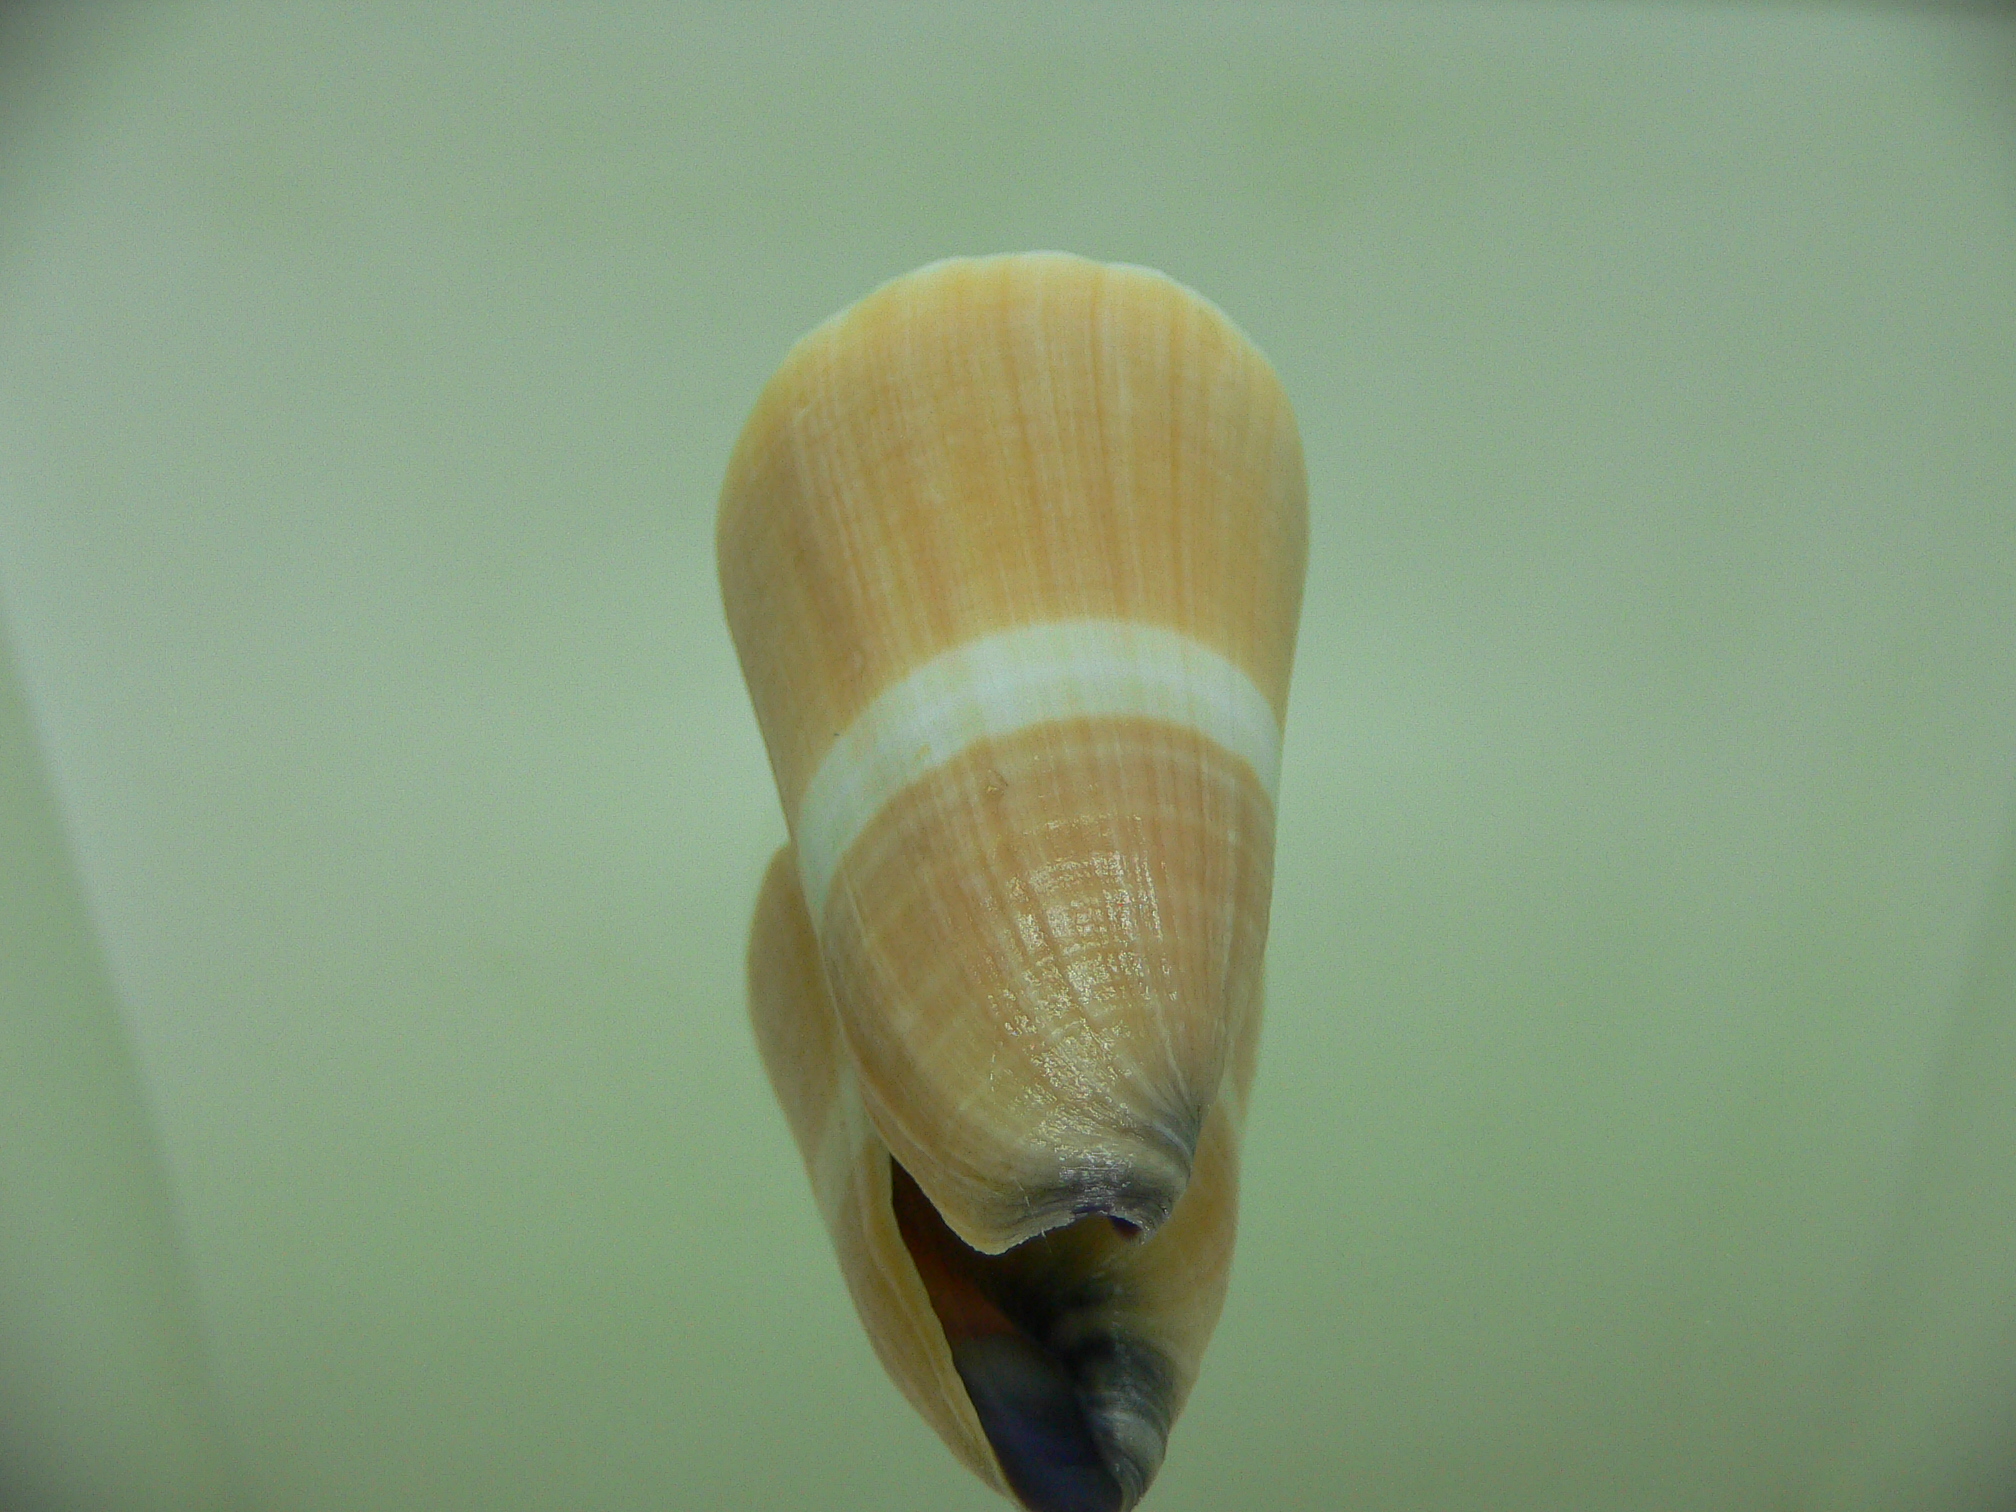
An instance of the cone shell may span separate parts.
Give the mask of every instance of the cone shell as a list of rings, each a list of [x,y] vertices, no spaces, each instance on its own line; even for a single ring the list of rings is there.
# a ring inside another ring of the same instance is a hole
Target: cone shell
[[[1229,1074],[1257,1036],[1280,741],[1306,548],[1303,469],[1291,412],[1266,361],[1215,308],[1157,273],[1042,254],[939,263],[891,283],[801,340],[764,392],[730,462],[717,533],[724,601],[794,843],[767,883],[751,950],[752,1005],[774,1081],[793,1121],[863,1317],[893,1374],[967,1463],[1034,1506],[1109,1504],[1030,1484],[1026,1450],[1001,1448],[1035,1381],[983,1313],[1033,1333],[1124,1339],[1125,1369],[1050,1340],[1086,1404],[1116,1369],[1139,1401],[1087,1411],[1122,1506],[1151,1437],[1153,1462],[1215,1318],[1230,1253],[1240,1076]],[[1103,1296],[1097,1326],[1052,1294],[1089,1287]]]

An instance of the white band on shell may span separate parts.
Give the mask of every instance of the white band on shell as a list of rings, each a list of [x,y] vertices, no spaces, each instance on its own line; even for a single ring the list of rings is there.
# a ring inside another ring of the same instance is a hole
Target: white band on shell
[[[846,852],[877,814],[910,784],[979,741],[1004,737],[1045,722],[1092,717],[1147,718],[1191,728],[1248,763],[1271,801],[1279,784],[1280,728],[1272,705],[1247,673],[1220,653],[1174,630],[1116,620],[1086,619],[1025,626],[979,637],[935,657],[877,695],[827,751],[802,794],[794,830],[803,893],[815,931],[821,931],[830,885]]]

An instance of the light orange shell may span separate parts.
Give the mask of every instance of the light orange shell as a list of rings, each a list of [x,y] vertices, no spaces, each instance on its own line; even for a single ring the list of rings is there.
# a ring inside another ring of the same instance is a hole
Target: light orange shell
[[[1000,1403],[974,1409],[988,1379],[960,1299],[1099,1292],[1098,1307],[1003,1304],[1021,1330],[1141,1342],[1132,1364],[1071,1366],[1127,1506],[1139,1495],[1216,1318],[1231,1250],[1239,1113],[1258,1025],[1279,748],[1306,549],[1303,466],[1290,408],[1265,360],[1216,309],[1157,273],[1050,254],[941,262],[889,284],[801,340],[759,401],[728,468],[717,533],[724,602],[795,843],[767,878],[751,946],[751,1011],[864,1320],[892,1374],[967,1464],[1037,1506],[1022,1463],[1002,1464]],[[1167,1377],[1129,1402],[1100,1398],[1099,1372]]]

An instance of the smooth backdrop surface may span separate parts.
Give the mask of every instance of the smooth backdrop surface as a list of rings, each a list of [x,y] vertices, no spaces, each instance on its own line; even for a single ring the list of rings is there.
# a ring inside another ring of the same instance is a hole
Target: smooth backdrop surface
[[[1217,300],[1275,360],[1302,417],[1314,548],[1285,770],[1269,1004],[1232,1301],[1150,1508],[1886,1509],[2008,1506],[2016,1465],[2016,35],[2007,19],[1841,8],[1530,6],[707,9],[200,4],[8,16],[0,25],[0,599],[4,612],[0,1235],[0,1483],[33,1506],[273,1510],[992,1506],[898,1399],[860,1336],[742,1017],[741,945],[759,871],[784,831],[713,589],[712,497],[742,415],[791,338],[885,278],[944,254],[1047,246],[1158,266]]]

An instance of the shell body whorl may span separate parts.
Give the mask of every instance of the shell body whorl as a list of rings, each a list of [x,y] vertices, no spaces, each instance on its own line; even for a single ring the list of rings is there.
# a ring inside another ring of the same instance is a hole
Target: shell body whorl
[[[1033,1334],[1127,1342],[1043,1347],[1066,1360],[1107,1477],[1082,1505],[1133,1505],[1216,1317],[1230,1251],[1239,1113],[1258,1025],[1280,742],[1306,547],[1303,471],[1292,414],[1267,363],[1217,310],[1157,273],[1038,254],[940,263],[891,283],[801,340],[759,401],[728,468],[717,534],[724,602],[794,842],[767,879],[751,944],[751,1011],[864,1319],[893,1375],[968,1464],[1033,1507],[1079,1505],[1080,1491],[1031,1481],[1029,1454],[1001,1446],[1051,1366],[1001,1340]]]

